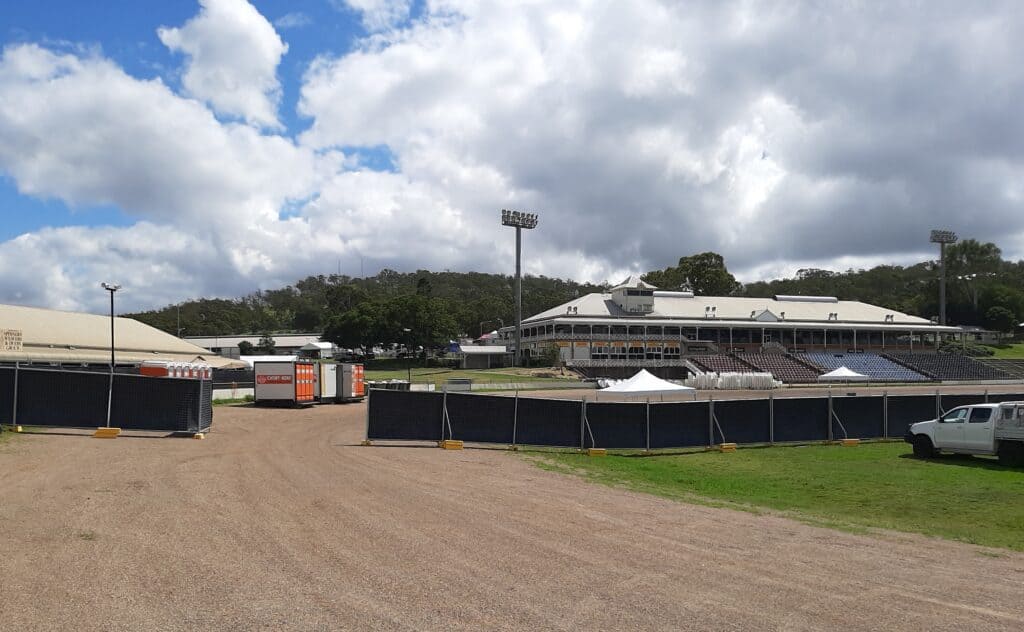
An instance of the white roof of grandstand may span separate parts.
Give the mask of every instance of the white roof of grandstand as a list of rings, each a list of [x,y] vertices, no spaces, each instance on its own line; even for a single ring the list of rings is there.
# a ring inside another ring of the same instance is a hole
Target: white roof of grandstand
[[[15,362],[76,363],[107,364],[110,359],[110,316],[10,305],[0,305],[0,330],[5,330],[0,348],[0,361]],[[133,319],[122,317],[115,317],[115,358],[118,363],[135,363],[149,360],[205,363],[215,367],[241,366],[237,361],[220,357],[203,348]]]
[[[642,368],[640,371],[630,378],[617,383],[601,390],[603,392],[638,394],[642,393],[656,393],[674,391],[693,391],[693,388],[677,384],[661,379]]]
[[[886,308],[855,301],[823,302],[819,300],[800,301],[789,298],[780,301],[773,298],[686,296],[653,296],[653,311],[644,315],[623,311],[615,302],[610,294],[591,293],[525,319],[524,324],[561,317],[607,319],[624,324],[638,324],[669,320],[688,321],[697,326],[758,326],[770,323],[813,323],[828,326],[850,326],[843,323],[866,323],[889,327],[902,325],[917,328],[938,328],[931,321]],[[959,331],[954,327],[946,327],[950,331]],[[833,320],[829,314],[837,314]]]
[[[618,285],[612,288],[612,291],[625,288],[632,289],[649,289],[654,290],[656,287],[644,281],[639,277],[635,275],[632,275]]]

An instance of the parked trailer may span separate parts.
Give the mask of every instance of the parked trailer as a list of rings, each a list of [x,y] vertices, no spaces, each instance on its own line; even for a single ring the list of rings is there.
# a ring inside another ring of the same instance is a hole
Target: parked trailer
[[[341,369],[337,373],[337,387],[336,402],[347,402],[358,401],[364,398],[366,393],[365,387],[364,368],[362,364],[342,364]]]
[[[314,404],[316,396],[316,366],[313,362],[297,360],[295,361],[259,361],[254,363],[255,386],[254,390],[255,396],[254,400],[256,405],[305,406]]]

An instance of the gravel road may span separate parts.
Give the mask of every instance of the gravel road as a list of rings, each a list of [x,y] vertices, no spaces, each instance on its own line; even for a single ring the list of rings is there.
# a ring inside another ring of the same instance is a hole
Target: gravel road
[[[522,456],[496,450],[445,451],[424,447],[358,446],[365,426],[363,404],[299,410],[266,410],[247,407],[217,408],[214,431],[206,441],[137,435],[102,441],[71,433],[21,436],[0,446],[0,534],[0,628],[7,630],[340,630],[623,629],[708,630],[1021,630],[1024,626],[1024,555],[903,534],[855,535],[813,527],[777,517],[690,505],[601,486],[536,468]]]

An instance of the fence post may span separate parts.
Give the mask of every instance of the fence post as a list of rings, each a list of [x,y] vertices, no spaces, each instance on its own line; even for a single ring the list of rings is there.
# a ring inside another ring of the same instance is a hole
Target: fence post
[[[445,424],[447,413],[447,384],[443,385],[442,408],[442,412],[440,422],[440,441],[444,441]]]
[[[709,397],[709,413],[708,418],[709,440],[708,446],[713,448],[714,444],[714,404],[713,395]]]
[[[580,449],[582,452],[585,448],[585,427],[584,429],[585,419],[586,399],[584,395],[581,401],[580,424]]]
[[[883,392],[883,437],[888,439],[889,435],[888,414],[888,395],[887,390]]]
[[[832,393],[831,386],[829,386],[828,391],[828,421],[827,440],[830,442],[834,440],[833,423],[833,410]]]
[[[769,394],[769,443],[774,445],[774,393],[770,391]]]
[[[646,403],[646,447],[646,451],[650,451],[650,401],[649,396]]]
[[[19,386],[19,372],[20,362],[16,362],[15,366],[13,395],[12,418],[12,424],[10,425],[17,427],[18,396]]]
[[[936,419],[942,416],[941,401],[941,395],[939,389],[936,389],[935,394],[935,405]]]
[[[984,394],[984,403],[989,403],[989,390],[990,389],[986,388]]]
[[[366,431],[364,439],[366,441],[370,440],[369,434],[370,424],[370,410],[372,398],[372,389],[368,388],[366,391],[366,397],[367,401],[366,410]]]
[[[516,445],[517,433],[518,408],[518,398],[519,400],[518,387],[515,392],[514,407],[513,423],[512,436],[512,446],[515,447]]]

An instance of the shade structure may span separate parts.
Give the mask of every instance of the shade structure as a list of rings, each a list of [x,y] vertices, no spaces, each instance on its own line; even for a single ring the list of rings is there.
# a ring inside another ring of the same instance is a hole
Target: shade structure
[[[661,379],[643,369],[628,379],[601,390],[601,392],[608,392],[634,394],[691,391],[696,390],[690,387],[680,385]]]
[[[843,382],[866,381],[870,379],[868,376],[858,373],[844,366],[842,366],[832,371],[819,376],[818,380],[822,382]]]

